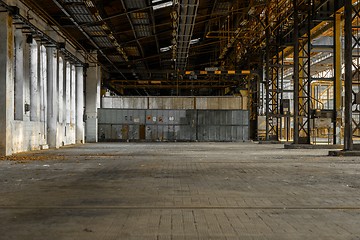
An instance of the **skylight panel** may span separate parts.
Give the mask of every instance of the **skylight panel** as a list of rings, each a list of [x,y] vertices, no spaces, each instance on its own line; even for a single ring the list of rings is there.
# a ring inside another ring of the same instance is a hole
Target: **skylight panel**
[[[155,10],[171,6],[173,5],[173,1],[162,2],[164,1],[162,0],[153,0],[152,3],[152,4],[156,4],[153,6],[153,10]],[[158,3],[160,4],[157,4]]]

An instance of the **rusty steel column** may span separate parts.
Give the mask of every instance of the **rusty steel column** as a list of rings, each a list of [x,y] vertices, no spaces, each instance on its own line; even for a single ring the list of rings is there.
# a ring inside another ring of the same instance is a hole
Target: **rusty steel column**
[[[353,150],[352,129],[352,0],[345,0],[345,115],[344,144],[344,150]]]
[[[271,34],[269,24],[268,15],[270,14],[267,14],[265,20],[265,24],[266,28],[265,33],[266,37],[265,62],[265,87],[266,101],[265,106],[266,126],[266,136],[265,140],[268,141],[270,138],[270,133],[269,135],[270,129],[270,79],[270,40]]]
[[[333,131],[333,144],[341,144],[341,128],[342,116],[341,112],[342,108],[341,97],[342,88],[341,67],[341,13],[337,13],[335,7],[334,22],[334,108]]]
[[[294,33],[293,40],[294,44],[293,65],[294,97],[294,144],[298,144],[299,142],[299,24],[298,7],[297,0],[293,0],[294,16]]]

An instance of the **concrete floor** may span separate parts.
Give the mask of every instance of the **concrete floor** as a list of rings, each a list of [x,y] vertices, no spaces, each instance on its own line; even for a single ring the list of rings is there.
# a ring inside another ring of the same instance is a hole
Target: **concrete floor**
[[[88,144],[81,146],[16,155],[9,160],[0,160],[0,239],[42,240],[71,239],[77,240],[168,239],[303,239],[360,239],[360,170],[359,157],[327,157],[328,150],[283,149],[283,145],[265,145],[249,143],[110,143],[106,144]]]

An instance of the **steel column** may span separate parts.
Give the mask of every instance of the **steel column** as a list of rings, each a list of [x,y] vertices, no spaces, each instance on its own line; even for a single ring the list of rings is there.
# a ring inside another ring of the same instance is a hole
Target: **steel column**
[[[270,123],[270,41],[271,33],[270,29],[268,15],[269,17],[269,6],[268,4],[267,14],[265,20],[265,24],[266,28],[265,32],[266,36],[265,63],[265,87],[266,101],[265,106],[266,126],[266,136],[265,140],[270,140],[270,128],[271,130]]]
[[[259,102],[260,96],[259,92],[260,86],[260,80],[262,79],[259,74],[254,74],[250,76],[249,77],[249,102],[250,108],[249,106],[250,112],[250,139],[255,140],[257,140],[259,136],[258,135],[258,124],[259,106]]]
[[[360,51],[359,47],[360,43],[360,10],[358,4],[352,5],[352,0],[346,0],[345,3],[345,120],[344,143],[344,150],[354,150],[354,138],[359,136],[360,128],[360,111],[359,107],[360,99]]]
[[[265,84],[266,88],[266,140],[273,140],[278,141],[279,139],[279,101],[279,52],[278,39],[274,40],[272,39],[277,37],[273,32],[268,17],[270,14],[274,14],[274,12],[270,11],[270,3],[267,10],[268,11],[265,19],[266,33],[266,65],[265,63],[266,71],[266,80]],[[275,19],[276,22],[279,19]]]
[[[345,3],[345,118],[344,141],[344,150],[353,150],[352,131],[352,122],[351,124],[352,118],[352,0],[346,0]]]
[[[295,26],[297,26],[299,22],[299,16],[298,7],[296,1],[294,7],[294,22],[295,28],[297,28],[295,32],[297,33],[294,37],[295,44],[294,55],[294,65],[297,63],[298,67],[297,69],[294,67],[294,95],[298,102],[294,104],[298,106],[297,110],[295,105],[295,109],[294,143],[297,144],[299,143],[304,144],[310,144],[310,135],[311,137],[310,129],[311,92],[311,75],[310,71],[311,49],[311,39],[310,35],[311,17],[311,0],[307,0],[307,15],[305,20],[306,22],[307,31],[304,35],[300,37],[298,33],[299,28]],[[298,44],[296,47],[296,43]]]
[[[294,64],[293,68],[294,74],[293,73],[294,87],[294,144],[298,144],[299,142],[299,22],[298,7],[297,0],[293,0],[294,16],[294,45],[293,64]]]
[[[341,144],[341,125],[342,117],[341,110],[342,106],[341,101],[342,83],[341,74],[341,13],[335,12],[334,17],[334,114],[335,117],[333,123],[333,144]]]

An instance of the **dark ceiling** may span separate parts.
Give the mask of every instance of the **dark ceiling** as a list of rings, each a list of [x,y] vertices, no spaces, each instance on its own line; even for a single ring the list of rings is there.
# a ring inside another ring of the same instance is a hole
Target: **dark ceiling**
[[[261,44],[248,32],[255,34],[262,32],[260,24],[250,24],[257,19],[249,16],[255,14],[260,15],[263,11],[265,6],[264,1],[237,0],[26,0],[27,4],[36,9],[51,23],[58,26],[63,30],[70,41],[75,42],[79,49],[88,51],[96,50],[98,54],[98,60],[107,73],[103,84],[117,94],[136,95],[169,95],[180,94],[184,95],[193,94],[224,94],[224,88],[240,88],[244,77],[240,75],[233,75],[195,74],[200,71],[215,67],[220,70],[239,70],[239,68],[248,68],[248,63],[239,58],[249,51],[255,59]],[[184,71],[195,71],[187,76]],[[246,45],[248,49],[240,48],[241,44]],[[260,39],[260,34],[255,38]]]

